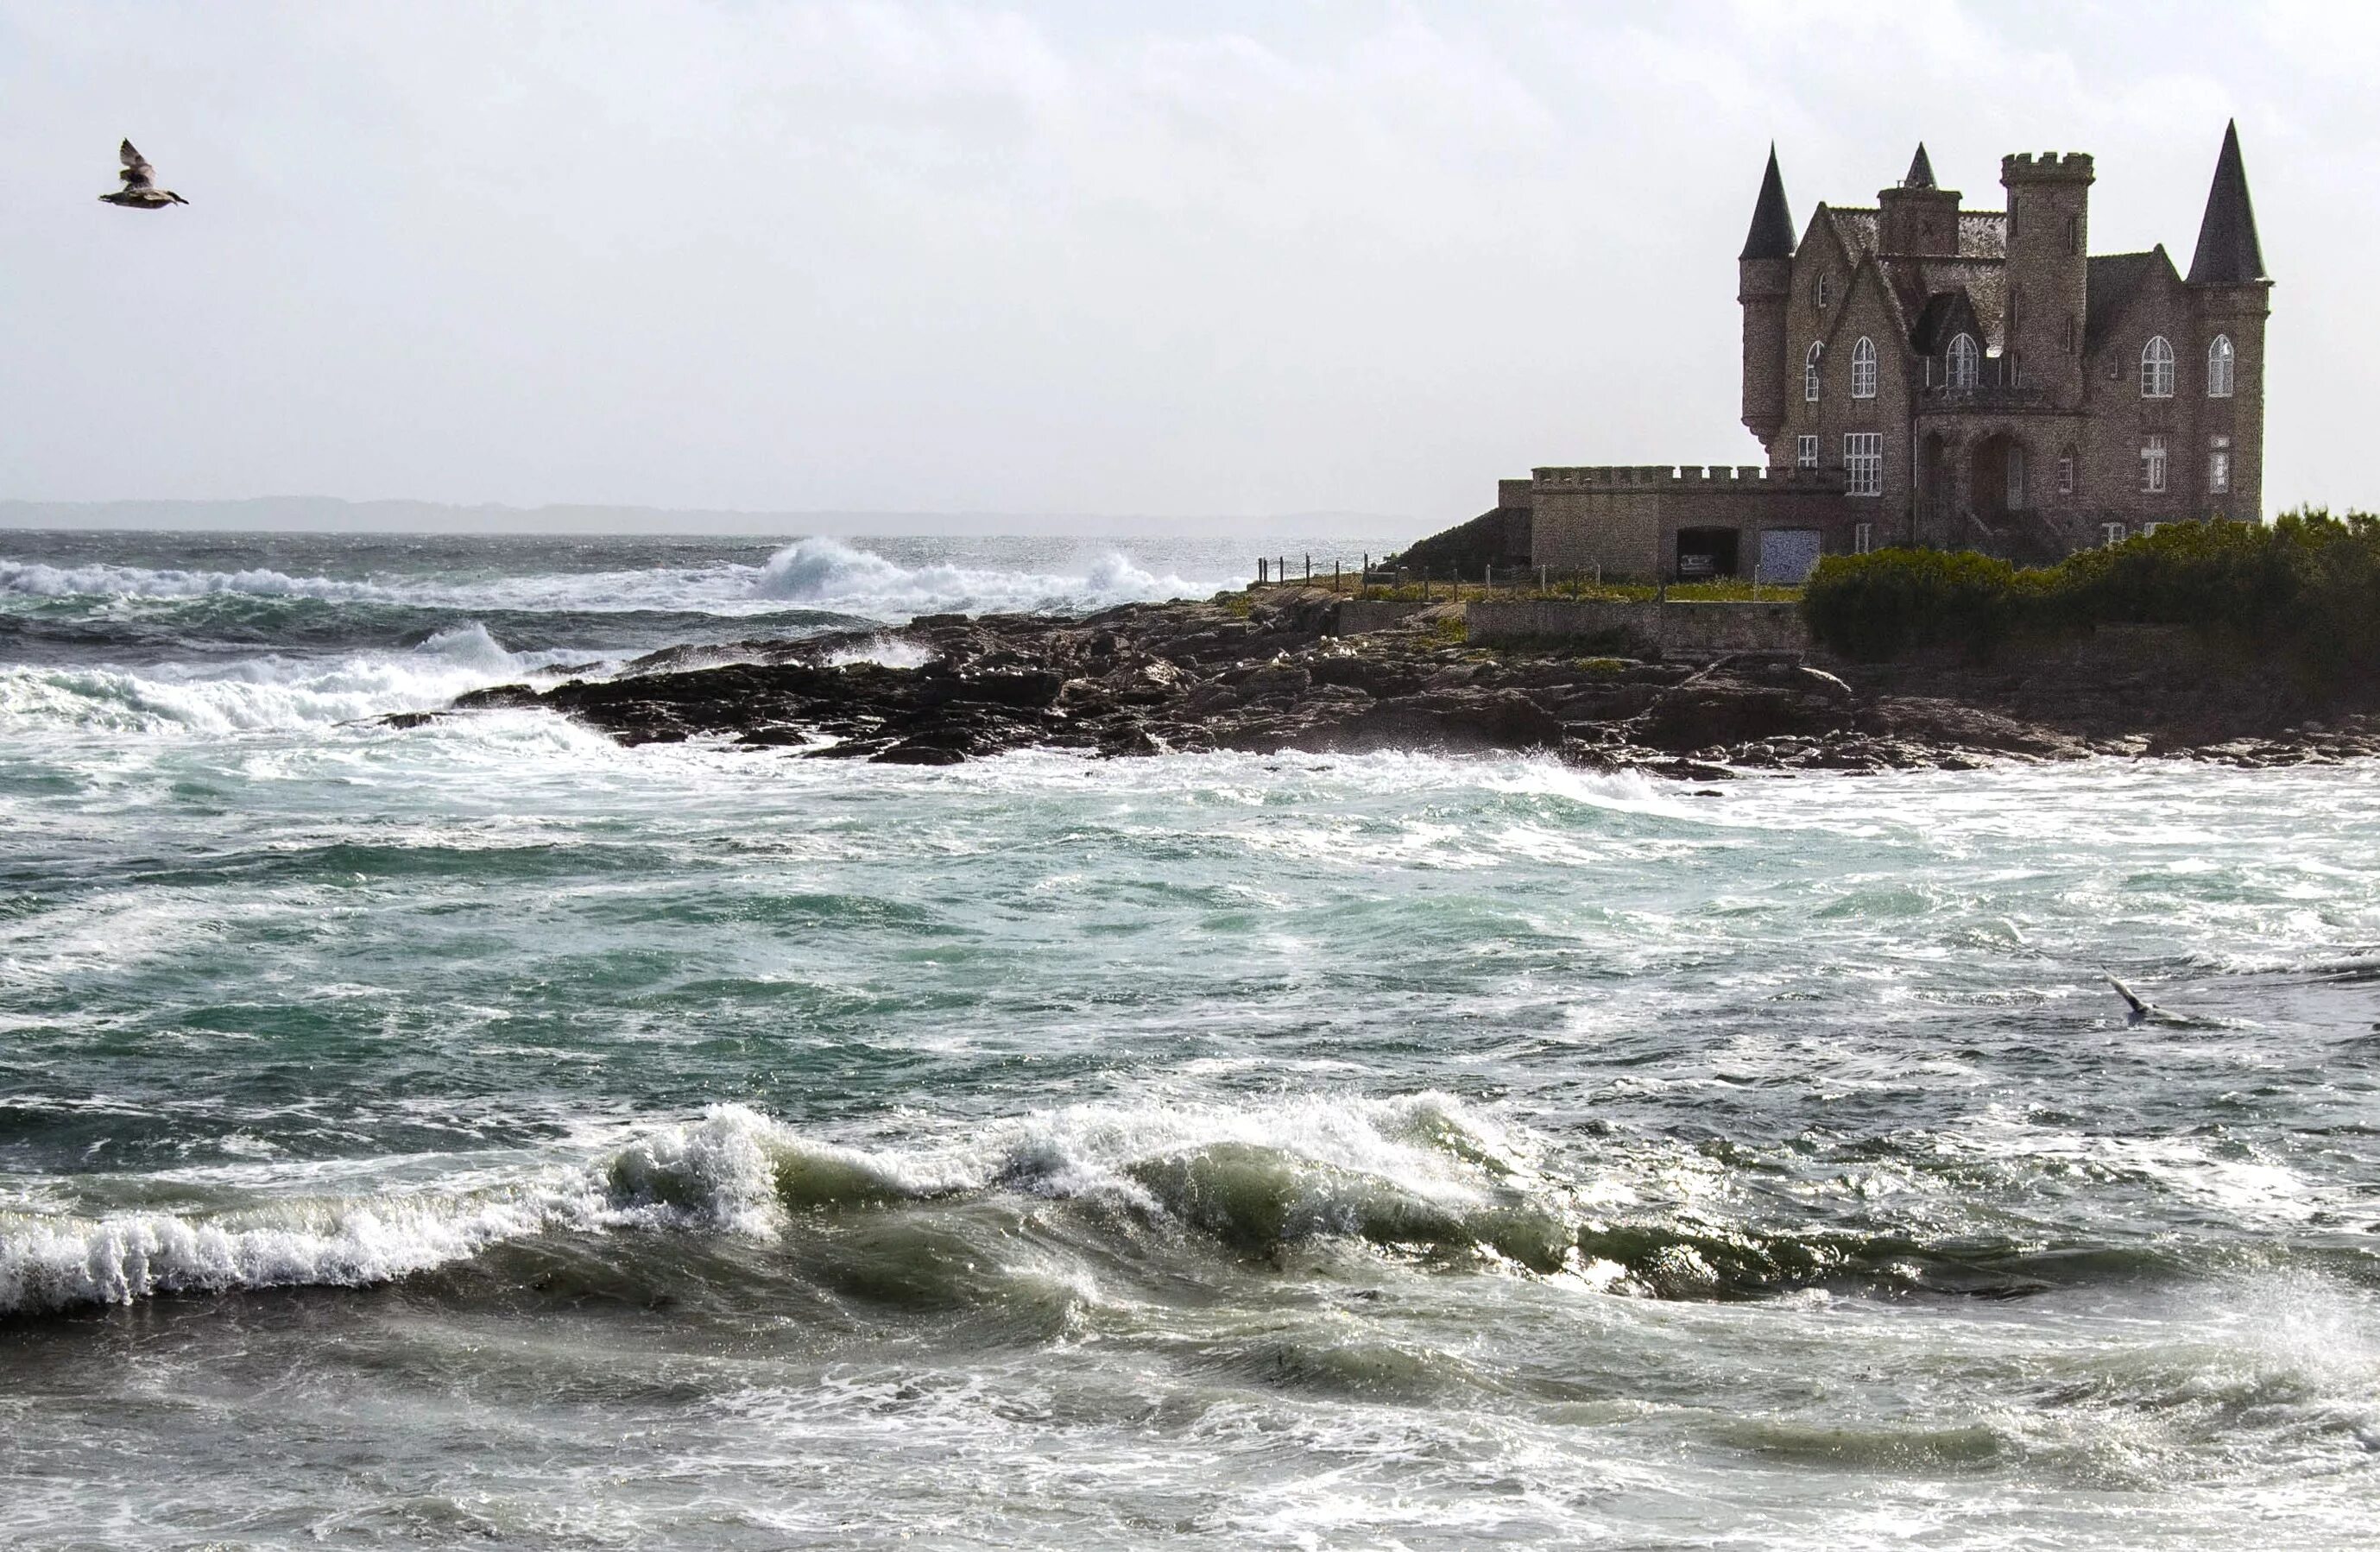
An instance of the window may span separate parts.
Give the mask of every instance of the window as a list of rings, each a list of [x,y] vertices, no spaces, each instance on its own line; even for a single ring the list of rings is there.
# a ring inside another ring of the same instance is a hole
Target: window
[[[1976,388],[1980,374],[1980,353],[1974,338],[1963,333],[1953,338],[1948,352],[1948,386],[1953,390]]]
[[[2141,392],[2143,398],[2162,398],[2173,396],[2175,382],[2175,355],[2169,343],[2163,335],[2151,337],[2142,352]]]
[[[1874,548],[1873,539],[1874,527],[1873,523],[1862,522],[1854,526],[1854,553],[1869,553]]]
[[[1829,273],[1821,273],[1815,282],[1815,306],[1820,309],[1824,309],[1829,305],[1831,297],[1831,277]]]
[[[2148,492],[2164,492],[2167,489],[2168,452],[2164,436],[2149,436],[2141,452],[2143,467],[2142,491]]]
[[[2075,490],[2075,458],[2071,451],[2061,453],[2058,462],[2058,492],[2062,495],[2072,495]]]
[[[2021,322],[2021,293],[2011,289],[2008,296],[2006,312],[2006,321],[2011,333]]]
[[[2063,333],[2063,347],[2067,353],[2071,354],[2077,349],[2077,329],[2075,317],[2070,313],[2065,319]]]
[[[1804,375],[1805,402],[1815,403],[1820,400],[1820,369],[1823,354],[1823,343],[1814,342],[1805,354]]]
[[[2110,522],[2100,525],[2104,545],[2109,547],[2119,545],[2125,541],[2127,531],[2126,525],[2120,522]]]
[[[1855,399],[1871,399],[1876,396],[1878,372],[1876,347],[1871,338],[1863,336],[1855,344],[1852,357],[1852,396]]]
[[[1819,467],[1819,439],[1815,433],[1797,436],[1796,455],[1796,467],[1807,469],[1814,469]]]
[[[2210,493],[2228,493],[2230,486],[2230,440],[2228,436],[2217,435],[2210,438],[2207,480],[2207,489]]]
[[[2083,251],[2082,220],[2079,214],[2069,214],[2066,224],[2067,248],[2070,255],[2081,255]]]
[[[2207,354],[2206,379],[2206,394],[2209,398],[2228,398],[2234,395],[2235,350],[2231,342],[2226,334],[2217,334],[2210,344]]]
[[[1876,496],[1881,494],[1881,432],[1851,432],[1844,436],[1844,455],[1848,494],[1857,496]]]
[[[2011,350],[2005,353],[2001,358],[2001,375],[2004,385],[2013,388],[2021,385],[2021,368],[2020,358],[2017,352]]]

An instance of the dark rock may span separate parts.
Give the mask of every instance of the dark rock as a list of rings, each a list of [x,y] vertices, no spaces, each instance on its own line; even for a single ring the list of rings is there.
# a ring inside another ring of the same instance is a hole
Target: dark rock
[[[1336,601],[1321,589],[1289,588],[1208,602],[1119,606],[1082,620],[1025,615],[924,615],[907,626],[665,649],[638,660],[609,679],[575,678],[541,692],[520,684],[460,697],[453,710],[549,707],[632,745],[707,736],[803,757],[938,765],[1030,746],[1121,757],[1211,749],[1333,751],[1387,747],[1551,752],[1580,765],[1707,781],[1737,770],[1860,771],[2103,754],[2189,754],[2246,765],[2370,755],[2380,733],[2366,707],[2308,703],[2300,685],[2257,671],[2219,677],[2195,659],[2183,669],[2128,661],[2114,674],[2067,660],[1829,664],[1840,673],[1749,655],[1700,665],[1447,645],[1451,609],[1429,610],[1396,629],[1342,638],[1321,636]],[[930,653],[917,670],[832,659],[884,642]]]

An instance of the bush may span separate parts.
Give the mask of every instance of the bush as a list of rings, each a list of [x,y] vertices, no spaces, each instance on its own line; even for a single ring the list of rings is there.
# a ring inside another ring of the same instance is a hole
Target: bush
[[[2182,522],[2113,547],[2082,552],[2048,568],[2022,569],[1973,552],[1896,550],[1824,559],[1807,582],[1803,611],[1817,641],[1849,655],[1875,661],[1937,645],[1985,653],[2013,634],[2122,623],[2188,624],[2259,650],[2290,655],[2326,676],[2380,667],[2380,518],[2308,510],[2285,515],[2272,524]]]
[[[2043,592],[2040,572],[2021,572],[2008,563],[1977,552],[1894,549],[1823,559],[1805,582],[1802,609],[1816,640],[1859,659],[1884,660],[1917,648],[1953,644],[1985,650],[2014,628],[2026,600]]]

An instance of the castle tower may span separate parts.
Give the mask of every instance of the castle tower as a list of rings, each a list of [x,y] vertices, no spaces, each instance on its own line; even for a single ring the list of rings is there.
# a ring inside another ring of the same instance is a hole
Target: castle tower
[[[2264,424],[2265,344],[2272,280],[2266,275],[2235,123],[2228,125],[2187,280],[2201,326],[2200,351],[2212,349],[2219,334],[2232,345],[2230,394],[2219,398],[2209,393],[2204,401],[2208,434],[2230,437],[2230,491],[2209,493],[2209,505],[2236,516],[2261,516],[2262,442]],[[2212,363],[2204,360],[2186,364],[2182,380],[2204,384]]]
[[[1908,173],[1900,184],[1879,191],[1879,249],[1883,254],[1900,256],[1955,257],[1959,249],[1960,192],[1937,188],[1925,147],[1919,143]]]
[[[1739,257],[1739,295],[1742,322],[1742,422],[1766,447],[1771,444],[1784,426],[1786,416],[1786,336],[1796,236],[1773,143],[1744,248]]]
[[[2028,153],[2004,156],[2000,178],[2008,199],[2002,352],[2016,356],[2016,382],[2044,392],[2051,405],[2071,408],[2082,405],[2088,260],[2088,191],[2095,176],[2089,154],[2045,152],[2037,158]]]

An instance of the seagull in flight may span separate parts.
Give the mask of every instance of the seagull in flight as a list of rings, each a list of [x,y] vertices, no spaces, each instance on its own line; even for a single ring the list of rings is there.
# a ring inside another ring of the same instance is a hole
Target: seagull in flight
[[[169,204],[188,204],[188,200],[174,191],[155,188],[153,168],[127,138],[121,144],[119,152],[123,188],[97,197],[103,201],[127,208],[149,210],[161,209]]]
[[[2127,1027],[2136,1026],[2153,1018],[2168,1016],[2163,1010],[2144,1000],[2113,975],[2103,972],[2105,978],[2128,1005]]]

